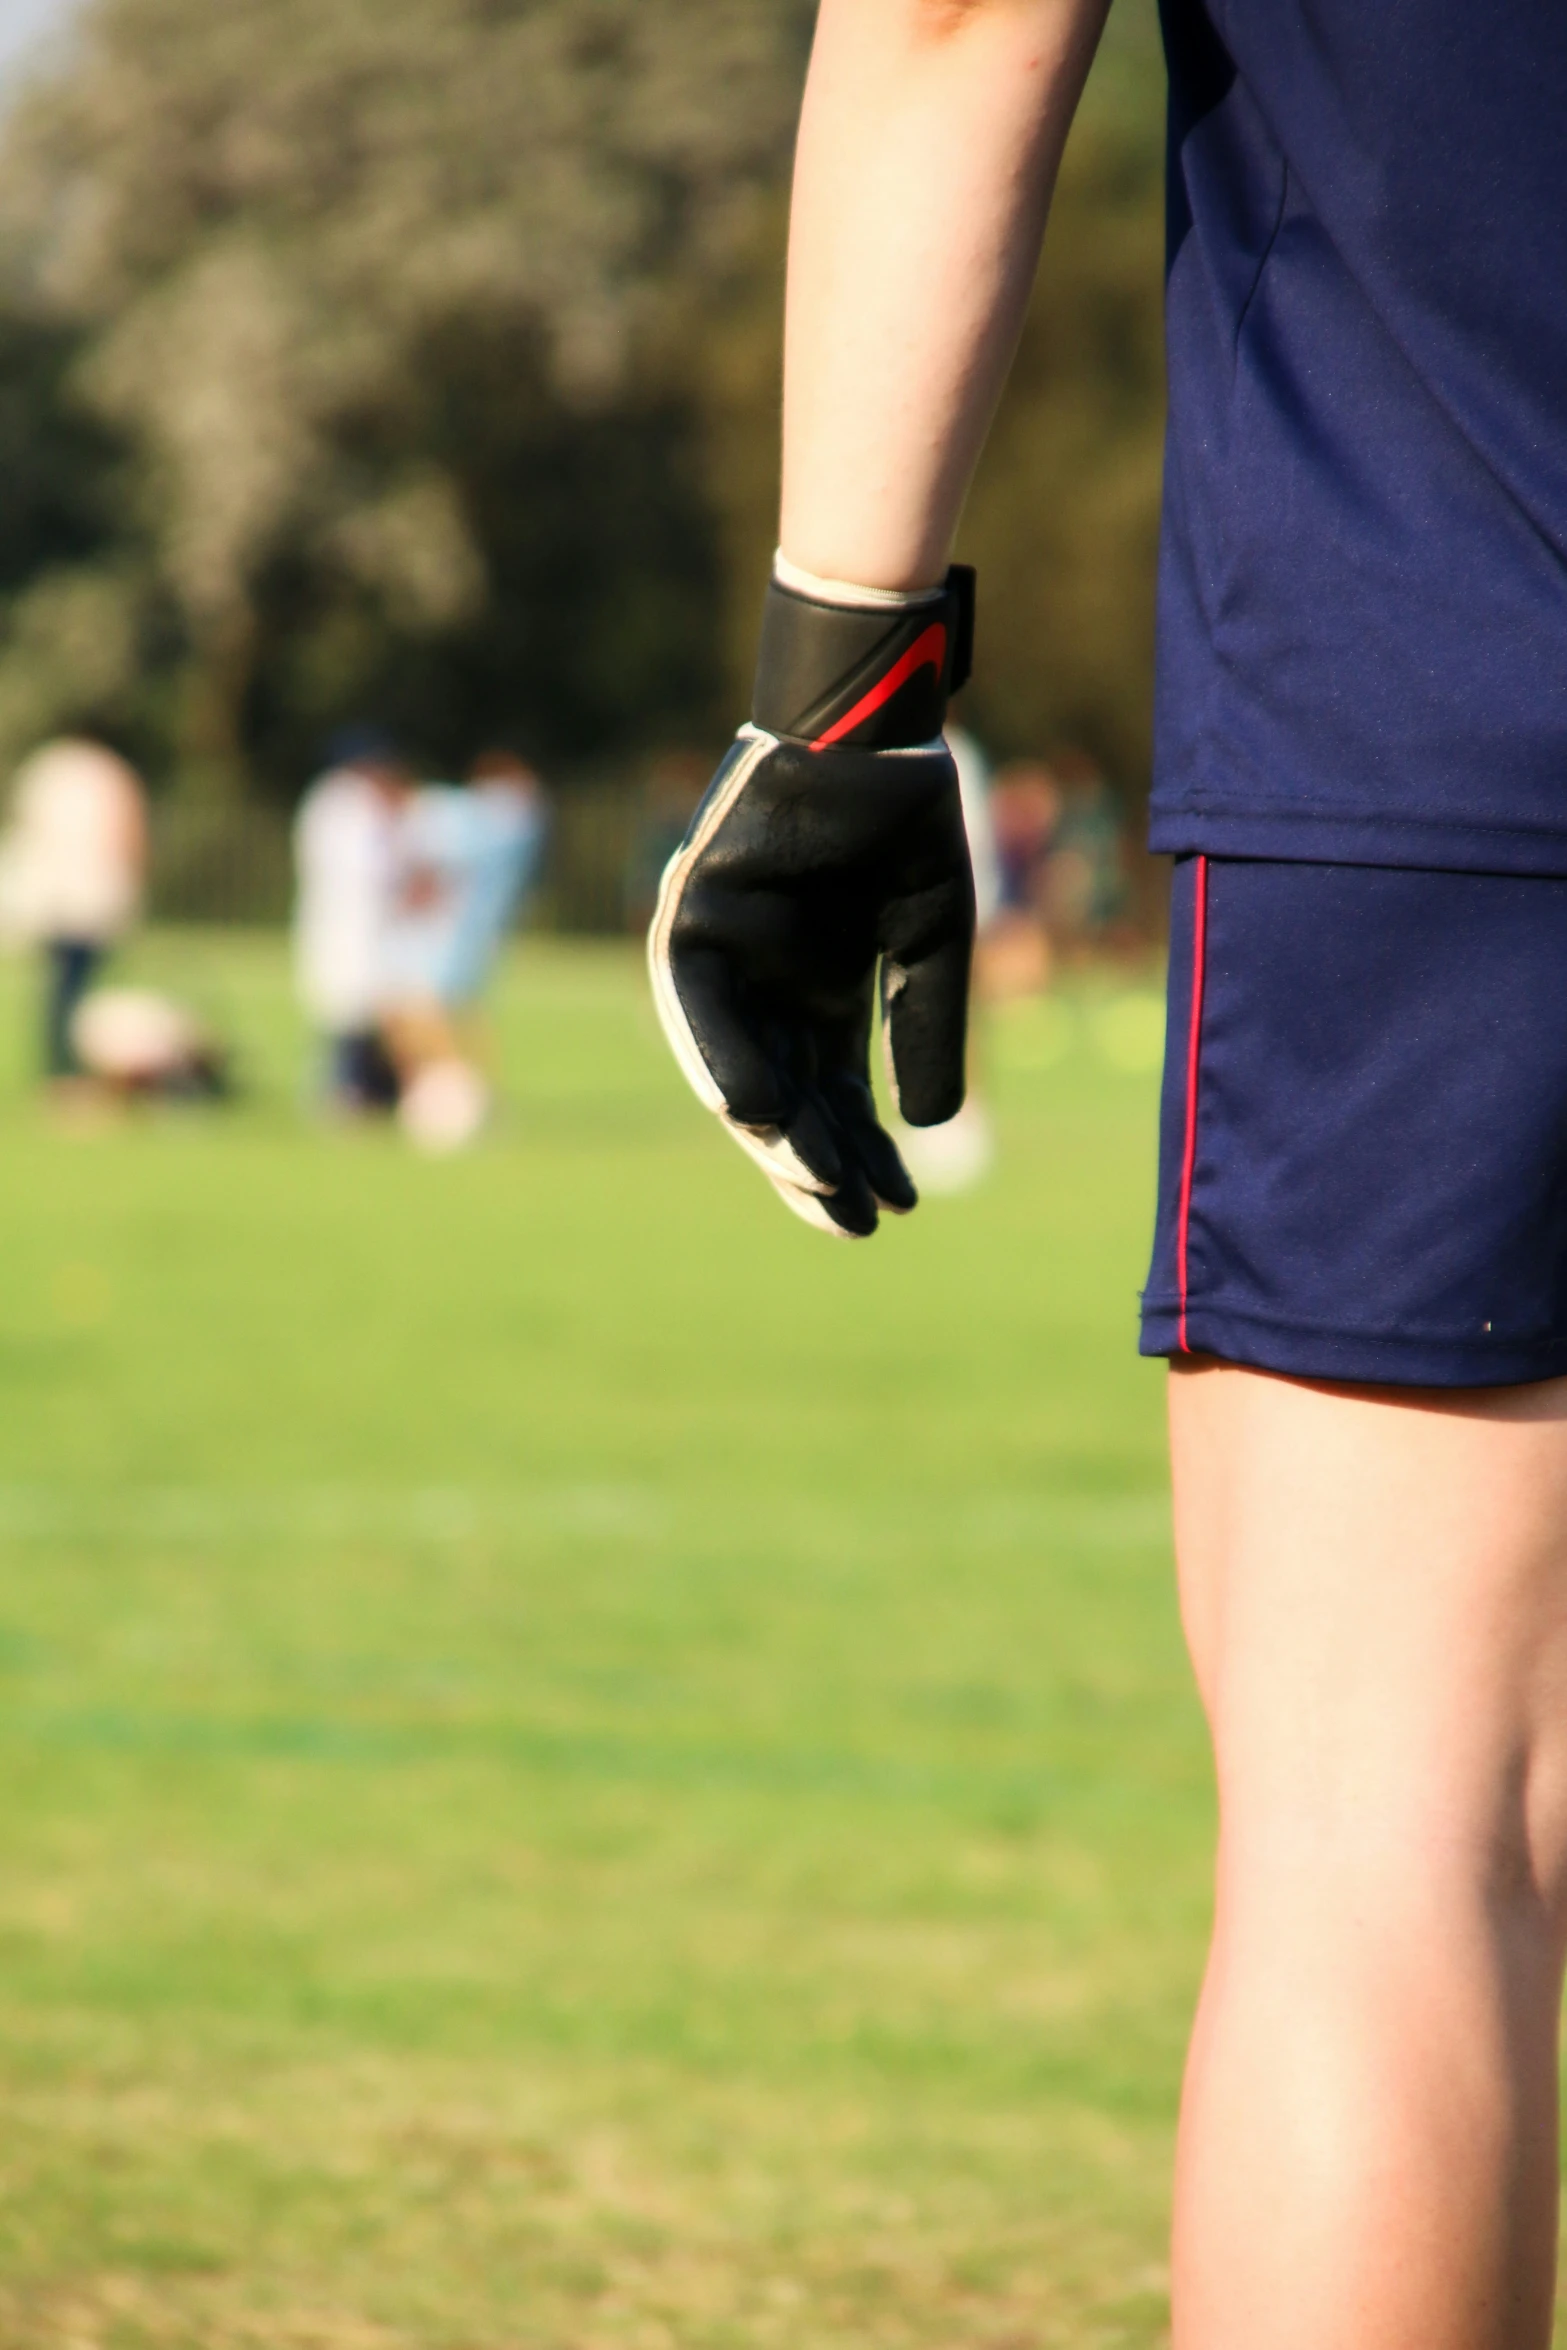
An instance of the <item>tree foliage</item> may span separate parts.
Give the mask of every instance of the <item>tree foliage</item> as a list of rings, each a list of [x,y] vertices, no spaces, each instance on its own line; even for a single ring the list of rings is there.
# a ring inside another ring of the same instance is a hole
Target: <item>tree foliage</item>
[[[1010,747],[1080,744],[1134,795],[1146,778],[1150,752],[1155,568],[1162,473],[1164,394],[1161,286],[1163,159],[1140,117],[1090,116],[1067,156],[1047,238],[1044,263],[1010,384],[966,517],[963,551],[978,565],[985,587],[986,662],[975,691],[974,721],[986,736]]]
[[[92,0],[70,59],[11,116],[0,152],[0,454],[18,460],[0,496],[0,753],[48,724],[89,715],[129,733],[155,772],[205,792],[296,786],[323,728],[355,710],[400,722],[432,758],[451,758],[483,733],[524,733],[556,761],[591,761],[719,731],[740,693],[773,518],[783,186],[811,12],[809,0],[190,0]],[[985,718],[1006,748],[1070,731],[1132,773],[1143,754],[1148,553],[1158,437],[1156,135],[1145,29],[1127,1],[1065,178],[1060,232],[969,528],[988,575]]]

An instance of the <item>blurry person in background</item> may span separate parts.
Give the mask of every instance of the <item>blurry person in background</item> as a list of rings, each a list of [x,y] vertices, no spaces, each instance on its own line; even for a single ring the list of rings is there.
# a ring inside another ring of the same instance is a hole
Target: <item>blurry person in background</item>
[[[475,760],[467,787],[429,785],[413,795],[397,820],[392,914],[386,937],[381,989],[383,1035],[400,1083],[399,1119],[416,1145],[434,1151],[458,1150],[474,1140],[488,1117],[492,1090],[484,1066],[489,1057],[479,1022],[479,1004],[520,903],[536,877],[549,825],[543,785],[531,763],[514,749],[493,748]]]
[[[664,870],[679,847],[708,783],[711,759],[689,751],[663,753],[654,763],[644,784],[625,882],[626,916],[629,928],[643,932],[651,918]]]
[[[146,800],[141,781],[125,760],[97,740],[71,737],[45,744],[25,761],[15,779],[9,827],[0,848],[0,921],[10,934],[41,947],[45,963],[43,1066],[55,1091],[69,1093],[84,1081],[72,1039],[74,1015],[109,949],[130,928],[139,911],[147,864]]]
[[[1079,954],[1113,943],[1128,901],[1124,818],[1098,764],[1082,751],[1064,750],[1051,763],[1061,803],[1044,878],[1043,906],[1051,937],[1059,951]]]
[[[976,963],[981,996],[996,1002],[1045,991],[1053,974],[1053,956],[1046,912],[1048,872],[1062,810],[1062,794],[1051,767],[1037,761],[1018,761],[1003,768],[992,786],[990,803],[999,872],[999,901],[991,920],[982,930]]]
[[[994,777],[990,759],[976,737],[965,726],[949,725],[945,737],[957,768],[965,829],[968,839],[975,891],[977,935],[982,937],[998,915],[1002,901],[1002,873],[992,800]]]
[[[899,1126],[898,1148],[921,1190],[928,1195],[952,1196],[972,1188],[988,1174],[995,1163],[995,1129],[980,1083],[981,1047],[978,1022],[971,1022],[968,1053],[968,1083],[964,1104],[946,1124],[922,1128]],[[945,736],[957,770],[974,883],[976,920],[976,970],[981,969],[985,942],[1002,908],[1002,871],[991,801],[992,773],[990,761],[976,737],[964,726],[948,725]]]
[[[296,869],[295,962],[299,998],[324,1042],[326,1063],[323,1092],[327,1109],[351,1117],[390,1113],[396,1106],[398,1082],[382,1041],[380,1026],[386,943],[393,907],[396,825],[413,791],[412,773],[394,737],[374,727],[347,728],[328,745],[328,765],[301,800],[294,831]]]
[[[72,1044],[80,1066],[110,1101],[199,1103],[227,1100],[232,1091],[228,1050],[203,1020],[183,1005],[151,989],[109,987],[93,990],[78,1008],[72,1025]]]
[[[529,760],[513,748],[495,747],[481,753],[471,767],[468,794],[476,836],[476,852],[469,871],[448,978],[451,999],[458,1007],[475,1004],[493,969],[507,935],[538,878],[549,829],[548,803],[542,780]]]

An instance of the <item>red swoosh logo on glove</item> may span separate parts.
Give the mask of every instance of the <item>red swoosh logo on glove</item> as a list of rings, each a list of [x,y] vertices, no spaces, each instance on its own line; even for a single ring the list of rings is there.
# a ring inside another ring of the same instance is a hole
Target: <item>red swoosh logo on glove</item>
[[[848,713],[811,744],[812,752],[820,752],[842,740],[888,703],[907,681],[922,668],[929,666],[941,673],[945,665],[947,650],[947,631],[945,623],[931,624],[894,666]]]

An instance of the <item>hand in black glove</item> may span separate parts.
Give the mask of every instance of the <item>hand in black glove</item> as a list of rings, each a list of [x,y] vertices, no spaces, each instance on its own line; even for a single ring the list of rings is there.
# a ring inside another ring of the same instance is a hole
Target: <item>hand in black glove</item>
[[[942,737],[948,697],[967,677],[972,641],[973,574],[955,568],[944,587],[914,598],[864,594],[852,603],[775,579],[769,591],[752,719],[723,762],[664,878],[648,944],[661,1024],[689,1081],[801,1218],[836,1236],[869,1237],[881,1208],[906,1214],[918,1197],[892,1141],[877,1120],[868,1069],[877,970],[895,1100],[911,1126],[943,1124],[961,1108],[975,901],[956,772]]]

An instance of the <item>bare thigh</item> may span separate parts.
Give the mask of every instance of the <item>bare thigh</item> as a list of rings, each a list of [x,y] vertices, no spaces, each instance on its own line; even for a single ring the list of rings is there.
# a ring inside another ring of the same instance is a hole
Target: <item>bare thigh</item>
[[[1242,1835],[1252,1814],[1277,1811],[1374,1834],[1372,1792],[1399,1834],[1425,1828],[1432,1857],[1460,1843],[1503,1836],[1557,1907],[1567,1866],[1567,1383],[1451,1395],[1325,1388],[1213,1363],[1174,1371],[1170,1399],[1182,1608],[1195,1671],[1213,1732],[1227,1834]]]
[[[1549,2339],[1556,2205],[1555,2044],[1567,1899],[1567,1384],[1454,1395],[1332,1389],[1214,1364],[1180,1368],[1170,1382],[1182,1611],[1214,1742],[1221,1812],[1215,1940],[1189,2071],[1177,2197],[1177,2342],[1212,2350],[1361,2350],[1517,2350]]]

